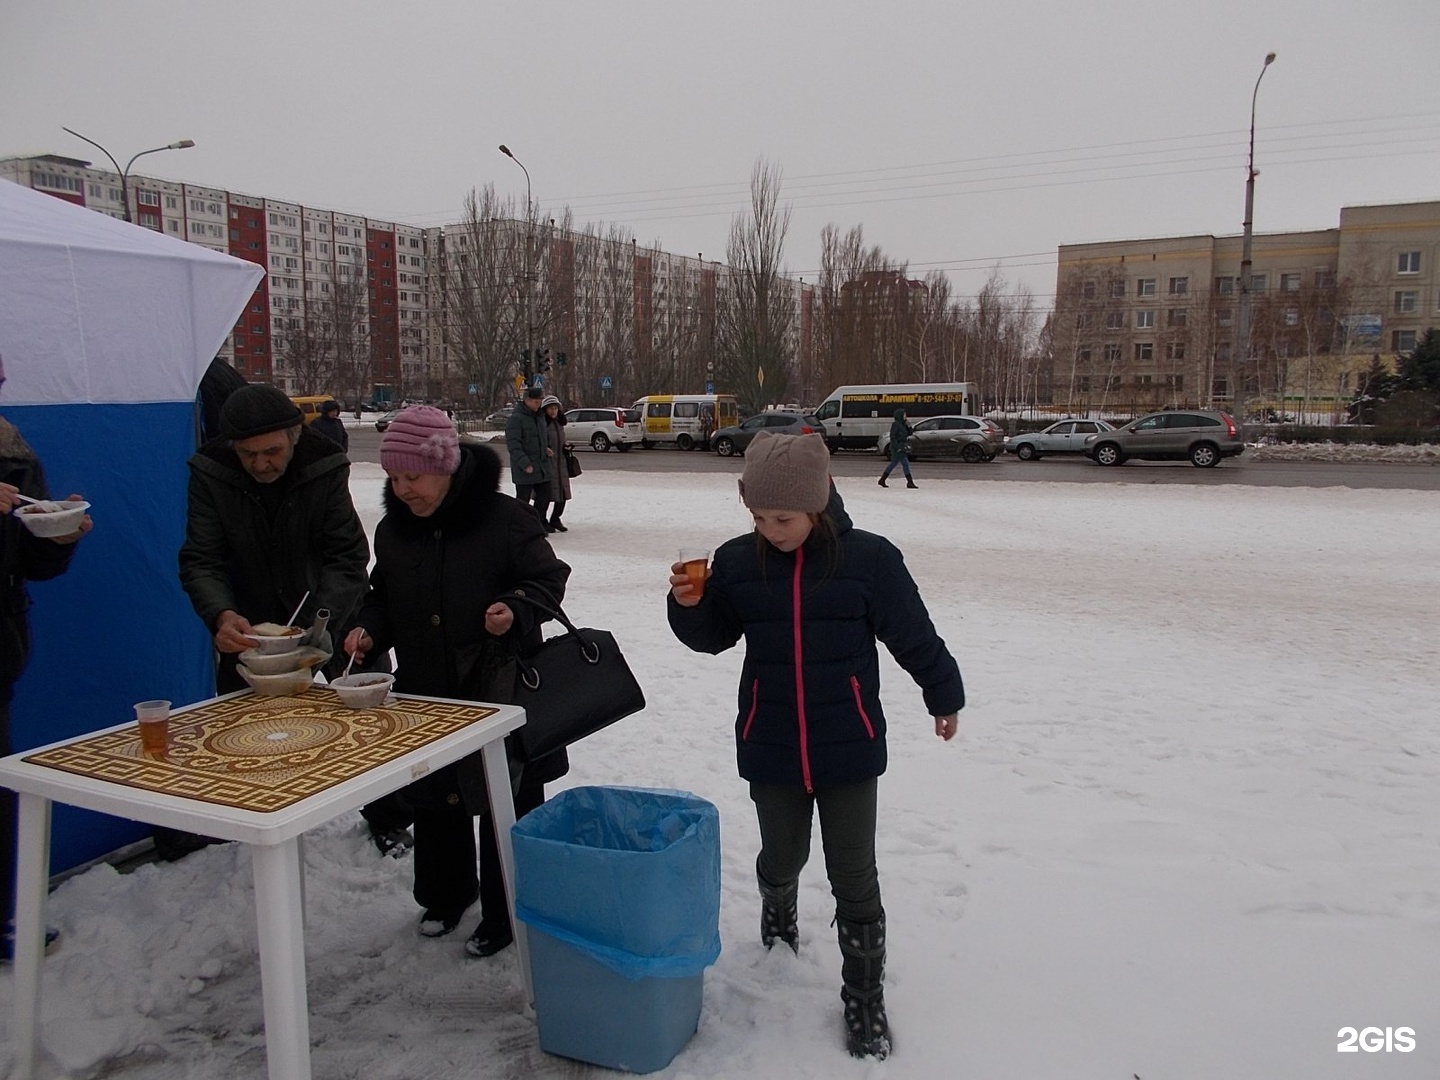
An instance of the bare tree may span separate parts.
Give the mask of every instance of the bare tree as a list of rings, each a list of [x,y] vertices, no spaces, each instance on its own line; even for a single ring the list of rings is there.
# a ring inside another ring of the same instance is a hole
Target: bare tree
[[[335,272],[306,283],[316,287],[307,296],[303,313],[281,316],[286,325],[276,345],[276,359],[291,372],[303,394],[332,392],[338,385],[347,393],[353,391],[357,402],[367,397],[367,385],[372,368],[371,333],[367,286],[363,264],[353,265],[347,262],[335,265]],[[339,272],[342,264],[347,272]]]
[[[794,319],[794,301],[782,268],[784,244],[790,221],[790,210],[779,206],[781,170],[761,159],[755,164],[750,182],[751,205],[748,215],[738,215],[732,222],[727,250],[732,296],[720,315],[718,356],[720,381],[735,392],[743,408],[755,412],[768,400],[785,400],[788,382],[788,361],[786,341]]]

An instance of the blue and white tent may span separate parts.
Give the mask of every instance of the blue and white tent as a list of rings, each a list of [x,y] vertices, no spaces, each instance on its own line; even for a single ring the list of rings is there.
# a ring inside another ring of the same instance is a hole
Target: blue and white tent
[[[122,222],[7,182],[0,182],[0,350],[7,380],[0,394],[0,409],[38,452],[55,498],[79,492],[90,502],[95,528],[81,543],[68,573],[51,582],[31,584],[34,651],[12,706],[13,741],[17,751],[126,721],[134,701],[163,697],[182,705],[213,693],[209,638],[178,584],[177,555],[184,531],[188,458],[195,448],[195,400],[201,378],[263,277],[262,267]],[[52,870],[68,868],[143,835],[140,826],[91,813],[57,806],[53,829]]]

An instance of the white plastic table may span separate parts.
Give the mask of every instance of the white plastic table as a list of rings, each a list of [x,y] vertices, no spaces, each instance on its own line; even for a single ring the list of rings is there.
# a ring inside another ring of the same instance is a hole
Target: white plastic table
[[[416,749],[368,766],[344,780],[277,809],[260,812],[206,799],[155,791],[23,759],[112,733],[136,730],[132,722],[0,759],[0,785],[18,792],[18,837],[14,948],[16,1076],[28,1080],[34,1077],[41,1010],[41,981],[52,803],[57,801],[146,823],[247,844],[252,854],[268,1068],[270,1080],[307,1080],[311,1077],[304,947],[302,832],[362,806],[474,751],[481,750],[527,1002],[533,1000],[524,926],[513,919],[514,891],[511,834],[515,813],[502,738],[525,722],[523,708],[396,694],[397,702],[433,703],[472,713],[476,719]],[[184,713],[251,695],[244,690],[174,711],[171,725],[184,720]]]

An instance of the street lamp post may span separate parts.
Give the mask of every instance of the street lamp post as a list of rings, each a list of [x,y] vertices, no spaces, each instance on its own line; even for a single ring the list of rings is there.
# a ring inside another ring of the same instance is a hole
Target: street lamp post
[[[120,177],[123,215],[123,219],[128,223],[132,222],[132,218],[128,196],[128,176],[130,169],[139,157],[167,150],[183,149],[195,146],[195,142],[190,139],[181,139],[162,146],[144,150],[132,156],[122,170],[117,161],[103,145],[67,127],[61,127],[65,131],[99,149],[111,162]]]
[[[1244,217],[1237,334],[1238,339],[1235,351],[1236,363],[1231,365],[1235,376],[1235,385],[1232,398],[1236,422],[1244,429],[1246,415],[1246,386],[1250,365],[1250,339],[1253,211],[1255,179],[1257,174],[1254,166],[1255,117],[1259,86],[1267,68],[1276,60],[1276,52],[1270,52],[1265,57],[1252,94]]]
[[[529,366],[533,357],[533,332],[531,302],[531,273],[533,261],[533,246],[534,242],[531,206],[531,183],[528,170],[505,144],[499,144],[499,150],[523,169],[527,183],[526,219],[527,229],[525,264],[523,276],[524,286],[524,313],[526,333],[524,354],[526,380],[528,385],[531,373]]]

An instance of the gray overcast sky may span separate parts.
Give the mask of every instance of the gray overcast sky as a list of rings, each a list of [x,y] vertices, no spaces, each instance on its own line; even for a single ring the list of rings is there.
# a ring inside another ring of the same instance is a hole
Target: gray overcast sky
[[[1255,231],[1334,227],[1342,204],[1440,199],[1440,4],[1433,0],[1253,0],[964,3],[888,0],[661,2],[197,0],[0,0],[0,156],[52,152],[94,160],[99,154],[59,129],[67,125],[106,145],[122,164],[136,151],[188,136],[197,148],[143,158],[135,171],[423,226],[456,220],[466,191],[489,182],[523,201],[525,175],[496,149],[505,142],[528,167],[536,201],[552,215],[568,203],[579,221],[616,222],[671,251],[722,259],[731,215],[745,208],[751,166],[763,155],[784,169],[783,197],[794,205],[786,259],[792,271],[814,279],[823,224],[863,225],[866,238],[921,275],[934,267],[951,271],[957,294],[973,293],[993,265],[1049,303],[1058,243],[1241,230],[1250,94],[1266,51],[1279,52],[1259,91]]]

